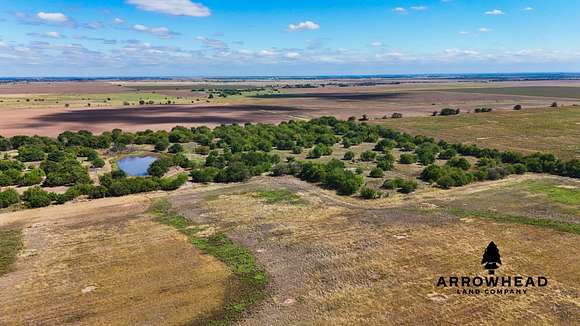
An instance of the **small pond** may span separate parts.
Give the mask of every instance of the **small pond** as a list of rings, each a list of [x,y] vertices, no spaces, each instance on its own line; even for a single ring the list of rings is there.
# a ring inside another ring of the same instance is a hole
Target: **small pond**
[[[149,167],[153,162],[157,160],[157,157],[151,156],[127,156],[117,161],[117,164],[120,170],[124,171],[128,176],[147,176]]]

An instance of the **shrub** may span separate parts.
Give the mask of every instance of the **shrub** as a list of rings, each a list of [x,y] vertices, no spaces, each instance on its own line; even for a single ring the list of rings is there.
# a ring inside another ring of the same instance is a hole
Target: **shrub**
[[[295,154],[301,154],[303,152],[303,148],[300,146],[293,146],[292,149],[292,153]]]
[[[169,158],[161,157],[155,161],[149,166],[148,170],[148,174],[155,177],[161,177],[166,174],[169,170],[169,169],[173,164],[173,163]]]
[[[443,160],[447,160],[457,155],[457,151],[454,149],[450,148],[443,151],[439,154],[438,158]]]
[[[23,162],[28,162],[39,161],[44,160],[45,154],[44,150],[38,146],[29,145],[25,145],[18,148],[18,160],[22,161]]]
[[[177,189],[187,182],[188,176],[184,173],[180,173],[180,174],[167,178],[163,178],[159,180],[159,185],[161,190],[168,191],[176,190]]]
[[[401,154],[399,162],[402,164],[412,164],[417,162],[417,158],[416,155],[412,154]]]
[[[515,164],[509,165],[508,168],[510,172],[510,173],[515,174],[519,174],[519,175],[523,174],[527,172],[527,169],[525,165],[521,163],[517,163]]]
[[[362,175],[364,173],[364,169],[363,168],[359,166],[359,168],[358,166],[355,170],[355,173],[358,175]]]
[[[377,167],[383,170],[383,171],[387,171],[391,170],[394,166],[395,159],[393,155],[391,153],[387,153],[387,154],[379,156],[377,159]]]
[[[38,168],[33,168],[32,170],[26,173],[19,178],[18,183],[21,186],[29,186],[36,185],[41,183],[45,175],[44,171]]]
[[[550,107],[554,108],[558,107],[558,103],[557,102],[553,102],[550,106]]]
[[[446,166],[452,167],[459,168],[466,171],[470,169],[471,165],[465,158],[461,157],[454,157],[447,161]]]
[[[443,168],[439,166],[433,164],[428,166],[421,172],[420,178],[425,181],[428,182],[436,182],[444,173]]]
[[[181,153],[185,150],[184,149],[182,145],[178,143],[171,145],[168,150],[169,153],[173,153],[173,154],[177,153]]]
[[[208,146],[196,146],[194,150],[195,153],[201,155],[208,155],[210,150]]]
[[[92,167],[95,168],[101,168],[105,166],[105,162],[102,158],[98,157],[96,157],[96,158],[92,160]]]
[[[347,153],[346,151],[343,157],[343,160],[349,160],[349,161],[354,159],[355,157],[355,153],[351,151],[347,151]]]
[[[396,112],[392,114],[391,117],[393,119],[403,118],[403,114],[402,113],[398,113]]]
[[[514,106],[513,109],[514,110],[522,110],[522,105],[518,104]]]
[[[35,186],[26,190],[23,194],[22,199],[26,202],[27,207],[32,208],[36,208],[48,206],[50,205],[52,201],[48,192],[44,190],[39,186]]]
[[[242,182],[247,180],[251,177],[251,173],[247,166],[240,162],[234,162],[228,166],[217,174],[215,178],[215,182],[225,183],[238,182]]]
[[[383,177],[384,173],[382,169],[377,167],[376,167],[372,169],[369,174],[369,177],[374,178],[379,178]]]
[[[351,195],[357,192],[361,186],[363,182],[363,178],[362,177],[344,169],[344,168],[337,167],[326,171],[323,182],[323,185],[336,190],[339,195]]]
[[[364,199],[376,199],[381,197],[381,192],[375,189],[370,188],[365,186],[360,189],[360,196]]]
[[[395,147],[396,143],[392,140],[388,139],[382,139],[375,145],[374,150],[377,151],[382,152],[386,150],[389,150]]]
[[[399,187],[398,191],[405,194],[408,194],[415,191],[417,188],[417,183],[413,180],[403,180],[403,182],[399,182]]]
[[[162,152],[166,150],[169,146],[169,140],[165,138],[160,138],[155,142],[154,147],[155,151],[160,152]]]
[[[204,168],[192,170],[190,175],[191,175],[193,182],[202,183],[208,183],[213,181],[215,177],[220,171],[220,169],[213,167],[206,167]]]
[[[393,179],[385,180],[382,186],[382,188],[386,189],[390,189],[390,190],[399,188],[399,186],[404,180],[400,178],[395,178],[397,179]]]
[[[456,115],[460,113],[460,110],[458,109],[445,108],[440,111],[439,115],[443,116]]]
[[[4,191],[0,191],[0,208],[6,208],[12,205],[16,204],[20,202],[20,196],[16,190],[12,189],[8,189]]]
[[[373,151],[368,150],[361,153],[360,158],[361,160],[366,162],[371,161],[372,161],[376,158],[377,154],[377,153]]]

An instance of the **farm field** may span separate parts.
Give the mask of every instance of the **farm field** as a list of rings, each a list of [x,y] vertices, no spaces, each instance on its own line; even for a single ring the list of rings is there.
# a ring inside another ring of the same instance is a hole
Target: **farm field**
[[[4,136],[23,134],[32,129],[38,135],[57,136],[61,131],[87,129],[97,133],[116,128],[131,131],[150,129],[169,129],[178,124],[190,127],[203,125],[216,126],[222,123],[236,123],[255,122],[276,123],[292,119],[307,119],[328,115],[344,119],[365,114],[372,118],[380,118],[397,112],[406,117],[428,116],[434,111],[448,107],[459,108],[465,112],[482,107],[488,107],[498,110],[511,110],[517,103],[527,108],[549,106],[554,100],[563,105],[579,104],[577,99],[563,97],[545,98],[513,94],[509,95],[459,92],[464,88],[479,87],[482,83],[468,82],[460,83],[456,82],[406,81],[386,85],[358,86],[353,82],[344,87],[333,85],[315,88],[284,88],[284,83],[273,84],[269,82],[210,83],[186,82],[96,83],[82,82],[74,83],[22,84],[0,85],[0,106],[5,118],[0,121],[0,129]],[[506,87],[521,87],[521,83],[497,83]],[[225,97],[219,95],[232,88],[239,91]]]
[[[474,324],[489,322],[572,325],[580,316],[580,265],[573,253],[580,250],[580,184],[578,177],[580,106],[548,108],[549,100],[536,108],[511,109],[521,98],[502,98],[438,91],[383,89],[377,89],[291,89],[264,96],[251,93],[218,99],[221,103],[72,109],[2,108],[39,113],[27,122],[17,115],[1,141],[0,179],[2,183],[0,223],[0,324],[69,324],[80,325],[127,324],[204,325],[323,325]],[[439,276],[489,276],[480,262],[490,240],[500,247],[502,263],[496,275],[545,276],[549,286],[527,288],[525,294],[459,294],[461,288],[437,286]],[[128,156],[151,156],[158,162],[146,171],[153,176],[133,177],[119,171],[119,160]],[[55,137],[62,128],[95,130],[96,134],[69,132],[57,138],[9,137],[26,129]],[[462,102],[460,115],[429,117],[431,111]],[[484,107],[496,98],[493,112],[467,113],[469,107]],[[383,108],[387,107],[404,113],[403,118],[392,119]],[[277,125],[242,125],[247,121],[272,123],[285,122]],[[557,155],[530,155],[538,151]],[[439,105],[424,104],[436,99]],[[189,91],[189,85],[175,94]]]
[[[446,140],[477,144],[482,146],[504,150],[514,150],[529,154],[537,151],[550,152],[564,158],[580,157],[580,145],[578,141],[580,137],[580,107],[565,107],[563,108],[545,108],[525,109],[521,111],[507,111],[473,114],[461,114],[457,116],[439,117],[414,117],[399,119],[376,120],[372,122],[414,134],[421,134]]]
[[[487,94],[510,95],[528,96],[545,97],[558,99],[559,98],[569,98],[580,99],[580,88],[571,86],[519,86],[514,87],[493,87],[485,88],[487,87],[475,88],[461,88],[454,90],[455,92]]]

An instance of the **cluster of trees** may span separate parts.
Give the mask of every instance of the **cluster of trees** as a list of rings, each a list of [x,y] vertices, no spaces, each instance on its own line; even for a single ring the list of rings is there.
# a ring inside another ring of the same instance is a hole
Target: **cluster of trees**
[[[488,108],[482,107],[484,108],[477,108],[473,111],[476,113],[481,113],[492,112],[493,109],[492,108]]]
[[[396,190],[399,192],[406,194],[410,193],[416,190],[418,185],[416,181],[412,180],[406,180],[402,178],[396,178],[389,180],[385,180],[382,186],[382,188],[387,189]]]
[[[225,150],[221,154],[216,150],[212,150],[206,158],[205,166],[193,169],[191,173],[193,181],[202,183],[213,182],[227,183],[230,182],[240,182],[248,180],[249,178],[272,170],[272,166],[280,161],[280,156],[259,151],[251,151],[247,152],[233,153],[229,150]]]
[[[439,111],[434,111],[432,114],[432,116],[438,116],[436,115],[444,116],[457,115],[460,113],[460,109],[445,108]]]

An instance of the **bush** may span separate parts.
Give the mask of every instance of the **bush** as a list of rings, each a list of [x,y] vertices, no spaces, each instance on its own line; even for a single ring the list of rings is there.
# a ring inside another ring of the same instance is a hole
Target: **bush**
[[[470,169],[471,165],[465,158],[461,157],[454,157],[447,161],[446,166],[452,167],[459,168],[466,171]]]
[[[36,186],[26,190],[23,194],[22,198],[26,204],[30,208],[34,208],[45,207],[50,205],[52,201],[49,193],[38,186]]]
[[[329,170],[327,170],[324,176],[323,185],[324,185],[332,189],[336,189],[339,195],[351,195],[357,192],[361,186],[363,182],[363,178],[362,177],[340,167],[331,168],[328,166],[325,168]]]
[[[399,162],[402,164],[412,164],[417,162],[417,158],[416,155],[412,154],[401,154]]]
[[[396,144],[393,140],[387,139],[382,139],[375,145],[374,149],[375,151],[384,152],[382,151],[393,149],[396,145]]]
[[[159,185],[161,190],[168,191],[176,190],[177,189],[187,182],[188,177],[186,173],[181,173],[177,175],[172,177],[167,178],[163,178],[159,180]]]
[[[519,175],[523,174],[527,172],[527,169],[525,165],[521,163],[517,163],[515,164],[509,165],[508,168],[510,172],[510,173],[515,174],[519,174]]]
[[[369,177],[374,178],[382,178],[384,175],[383,169],[376,167],[372,169],[369,174]]]
[[[362,175],[364,173],[364,169],[363,168],[359,166],[359,168],[358,166],[355,170],[355,173],[358,175]]]
[[[295,154],[301,154],[303,152],[303,148],[300,146],[293,146],[292,149],[292,153]]]
[[[393,119],[403,118],[403,114],[402,113],[398,113],[396,112],[392,114],[391,117]]]
[[[415,191],[417,188],[417,183],[413,180],[404,180],[403,182],[399,182],[399,187],[398,191],[405,194],[408,194]]]
[[[155,161],[149,166],[148,170],[148,174],[155,177],[161,177],[166,174],[169,170],[170,167],[173,166],[173,162],[170,158],[166,157],[161,157]]]
[[[347,153],[346,151],[343,157],[343,160],[347,160],[350,161],[354,159],[355,157],[355,153],[351,151],[347,151]]]
[[[206,167],[204,168],[192,170],[190,175],[191,175],[193,182],[202,183],[208,183],[213,181],[215,177],[220,171],[220,169],[213,167]]]
[[[183,146],[180,144],[176,143],[176,144],[171,145],[168,150],[169,153],[174,153],[172,154],[178,153],[182,153],[184,150]]]
[[[29,186],[36,185],[41,183],[45,175],[44,171],[38,168],[33,168],[32,170],[26,173],[19,178],[18,183],[21,186]]]
[[[460,110],[458,109],[445,108],[440,111],[439,115],[443,116],[456,115],[460,113]]]
[[[458,154],[456,150],[451,148],[452,149],[447,149],[443,151],[439,154],[438,158],[442,160],[447,160],[452,158]]]
[[[420,178],[425,181],[428,182],[435,182],[440,178],[443,176],[444,172],[442,167],[433,164],[428,166],[421,172]]]
[[[377,159],[377,167],[383,170],[383,171],[387,171],[391,170],[394,166],[395,159],[393,155],[389,153],[387,153],[387,154],[379,156]]]
[[[16,190],[12,189],[8,189],[4,191],[0,191],[0,208],[6,208],[12,205],[16,204],[20,202],[20,196]]]
[[[154,147],[155,151],[160,152],[162,152],[166,150],[169,146],[169,140],[165,138],[160,138],[155,142]]]
[[[553,102],[550,106],[550,107],[555,108],[559,107],[558,106],[558,103],[557,102]]]
[[[252,175],[250,171],[246,165],[240,162],[234,162],[228,166],[217,174],[215,178],[216,182],[224,183],[239,182],[247,181]]]
[[[364,199],[377,199],[381,197],[382,193],[379,191],[375,189],[370,188],[365,186],[366,187],[362,187],[360,191],[360,196]]]
[[[98,157],[96,157],[96,158],[92,160],[92,167],[95,168],[101,168],[105,166],[105,162],[102,158]]]
[[[18,160],[22,161],[23,162],[28,162],[39,161],[44,160],[45,154],[44,150],[38,146],[28,145],[23,145],[25,146],[21,146],[18,150]]]
[[[522,105],[518,104],[514,106],[513,109],[514,110],[522,110]]]
[[[368,150],[361,153],[360,158],[361,160],[366,162],[371,161],[372,161],[376,158],[377,154],[377,153],[373,151]]]
[[[396,178],[396,179],[385,180],[382,186],[382,188],[391,190],[399,188],[400,184],[404,182],[404,180],[400,178]]]

